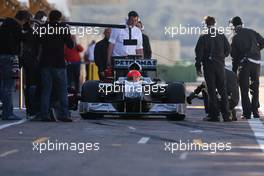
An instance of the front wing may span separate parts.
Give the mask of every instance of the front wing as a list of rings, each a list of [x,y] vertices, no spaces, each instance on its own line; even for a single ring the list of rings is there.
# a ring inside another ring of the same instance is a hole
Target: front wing
[[[84,102],[80,102],[79,106],[79,110],[80,114],[84,114],[88,113],[93,114],[112,115],[133,115],[137,116],[138,115],[143,116],[141,115],[156,116],[165,116],[169,115],[178,114],[185,115],[186,111],[186,104],[175,104],[169,103],[171,104],[159,103],[154,103],[148,112],[120,112],[116,110],[112,104],[113,103],[94,103]]]

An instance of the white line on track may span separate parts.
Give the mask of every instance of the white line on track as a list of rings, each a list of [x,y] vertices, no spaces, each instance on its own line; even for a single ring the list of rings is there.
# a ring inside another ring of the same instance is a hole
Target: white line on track
[[[264,126],[263,122],[259,119],[249,119],[248,122],[251,128],[251,129],[253,132],[257,142],[259,145],[259,149],[261,149],[263,153],[264,151]],[[264,109],[262,105],[259,109],[261,111],[262,115],[264,114],[263,109]],[[243,107],[239,106],[237,108],[242,110],[242,108]]]
[[[189,152],[185,152],[181,153],[181,154],[179,158],[181,160],[186,160],[188,153]]]
[[[17,110],[21,110],[19,107],[15,107],[12,109]],[[22,110],[27,110],[26,109],[26,108],[22,108]]]
[[[138,144],[146,144],[149,140],[151,138],[147,137],[142,137],[138,142]]]
[[[264,151],[264,126],[262,121],[258,119],[251,119],[249,120],[248,121],[248,122],[256,138],[256,140],[258,143],[263,153]]]
[[[135,130],[137,129],[131,126],[127,127],[131,130]]]
[[[204,131],[202,130],[190,130],[190,133],[202,133]]]
[[[16,149],[13,149],[15,150],[12,150],[5,152],[1,154],[0,155],[1,158],[5,157],[12,154],[16,153],[20,150]]]
[[[0,130],[7,128],[11,126],[13,126],[21,124],[26,122],[27,120],[28,119],[23,119],[16,122],[10,123],[9,123],[2,125],[0,125]]]

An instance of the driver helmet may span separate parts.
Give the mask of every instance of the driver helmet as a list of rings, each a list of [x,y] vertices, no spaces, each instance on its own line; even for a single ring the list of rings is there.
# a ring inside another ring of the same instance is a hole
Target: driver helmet
[[[136,82],[140,80],[141,76],[141,73],[137,70],[130,70],[127,75],[128,80]]]

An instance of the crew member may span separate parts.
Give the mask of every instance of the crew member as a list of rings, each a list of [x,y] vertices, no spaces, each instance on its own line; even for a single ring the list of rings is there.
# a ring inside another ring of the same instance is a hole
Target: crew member
[[[98,68],[98,72],[99,78],[100,80],[104,80],[105,76],[105,71],[107,67],[107,55],[109,43],[109,40],[108,42],[111,33],[111,29],[109,28],[108,28],[104,30],[104,39],[96,43],[94,53],[94,58],[95,64],[96,64]]]
[[[93,62],[94,64],[94,53],[96,42],[95,40],[92,40],[90,44],[88,45],[87,49],[84,54],[84,58],[86,65],[86,80],[89,80],[89,75],[91,70],[90,69],[90,65],[91,67]]]
[[[231,121],[229,112],[228,107],[229,107],[228,103],[226,87],[225,64],[225,58],[229,55],[230,51],[230,46],[227,39],[224,34],[220,34],[215,28],[215,22],[216,24],[215,18],[207,15],[204,19],[204,24],[205,22],[207,28],[207,32],[199,37],[195,50],[196,56],[195,61],[196,59],[195,67],[196,65],[197,75],[202,76],[201,65],[203,65],[204,76],[208,90],[209,100],[209,106],[208,117],[203,119],[207,121],[212,121],[216,122],[220,120],[219,117],[219,111],[216,94],[216,88],[221,98],[221,112],[224,122],[228,122]]]
[[[49,115],[50,104],[51,94],[53,88],[57,91],[53,91],[58,97],[60,105],[60,111],[59,115],[58,120],[65,122],[72,122],[68,109],[67,86],[66,70],[66,66],[64,58],[64,44],[69,48],[74,48],[74,43],[71,37],[69,28],[67,26],[60,23],[62,16],[61,12],[56,10],[52,10],[49,15],[49,22],[42,26],[47,28],[50,27],[54,28],[54,34],[47,33],[40,38],[40,42],[42,49],[40,60],[41,72],[41,82],[42,86],[41,97],[41,113],[40,115],[43,121],[53,121]],[[61,32],[57,32],[55,31],[59,31]]]
[[[227,78],[226,83],[226,88],[228,97],[229,105],[229,110],[231,114],[232,118],[232,121],[237,121],[236,112],[235,108],[238,104],[239,100],[239,93],[238,82],[236,74],[234,72],[227,69],[225,69],[226,77]],[[204,103],[205,109],[206,114],[208,114],[208,105],[209,107],[208,98],[208,94],[207,87],[204,81],[187,97],[187,102],[188,104],[192,104],[192,100],[195,98],[203,99]],[[202,95],[200,98],[199,94],[202,93]],[[218,105],[219,109],[222,107]],[[217,96],[218,96],[218,92],[216,91]],[[221,98],[217,101],[220,102]]]
[[[13,113],[13,107],[12,90],[14,86],[14,82],[13,78],[14,72],[17,72],[18,68],[16,65],[14,68],[14,62],[17,66],[18,62],[18,56],[20,52],[20,47],[21,43],[24,38],[24,35],[22,31],[22,26],[30,20],[30,15],[28,11],[22,10],[17,12],[14,19],[10,18],[4,19],[0,26],[0,36],[1,40],[0,45],[0,99],[3,104],[2,120],[20,120],[21,118],[17,116]]]
[[[20,65],[24,68],[25,78],[25,96],[26,112],[28,117],[36,115],[36,113],[40,111],[39,110],[40,104],[39,106],[40,99],[39,101],[40,94],[36,95],[36,94],[40,80],[39,64],[39,60],[40,46],[38,40],[38,35],[33,32],[34,28],[37,29],[37,27],[45,22],[46,21],[43,21],[47,16],[45,12],[43,11],[38,11],[34,17],[35,18],[30,21],[29,21],[23,25],[23,30],[28,32],[24,35],[26,36],[22,46],[22,54],[20,57]]]
[[[150,43],[149,38],[144,32],[143,34],[144,28],[143,24],[140,20],[137,25],[138,28],[141,29],[142,33],[143,45],[144,58],[149,59],[153,58],[152,57],[152,52]]]
[[[80,91],[80,72],[81,62],[81,58],[80,54],[84,49],[80,44],[76,44],[74,48],[68,48],[66,45],[64,50],[65,58],[66,62],[67,60],[67,75],[68,87],[69,89],[74,88],[75,91],[78,92]],[[76,42],[76,37],[72,35],[72,39]]]
[[[238,73],[239,84],[241,92],[241,96],[243,113],[242,118],[248,119],[252,118],[251,117],[252,112],[255,119],[260,117],[258,110],[259,106],[260,106],[259,101],[259,81],[261,61],[261,56],[260,52],[264,47],[264,38],[260,34],[255,31],[251,29],[245,28],[242,27],[243,23],[240,17],[237,16],[232,18],[230,22],[234,28],[234,34],[232,38],[231,47],[231,55],[233,59],[233,71]],[[252,99],[250,102],[248,93],[251,89]]]
[[[143,58],[143,43],[142,34],[141,30],[137,27],[136,26],[138,22],[139,18],[138,12],[132,11],[128,13],[128,19],[126,22],[126,28],[124,29],[112,29],[112,30],[109,41],[110,43],[108,49],[108,58],[107,62],[109,67],[111,67],[111,58],[114,56],[120,56],[137,55],[141,55]],[[129,35],[129,31],[131,31],[131,39],[135,40],[137,41],[136,45],[126,45],[124,44],[124,40],[128,40],[130,38]]]

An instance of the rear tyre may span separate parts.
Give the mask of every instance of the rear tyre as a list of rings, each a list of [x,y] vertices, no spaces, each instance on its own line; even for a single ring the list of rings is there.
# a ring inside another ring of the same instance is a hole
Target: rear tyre
[[[81,101],[84,102],[94,103],[98,103],[100,102],[99,89],[99,81],[98,81],[90,80],[92,81],[87,81],[83,84],[81,94]],[[80,115],[82,119],[90,119],[90,120],[94,119],[98,119],[103,117],[103,115],[101,114],[99,114],[88,112],[80,114]]]
[[[185,115],[183,114],[174,114],[172,115],[168,115],[166,116],[167,120],[172,121],[183,121],[185,119]]]
[[[94,120],[98,119],[103,118],[103,115],[101,114],[87,113],[83,114],[80,114],[81,118],[87,120]]]
[[[167,90],[168,103],[185,104],[186,97],[185,96],[186,91],[185,90],[185,85],[183,83],[179,82],[171,82],[173,83],[169,83]]]
[[[90,80],[92,81],[87,81],[83,84],[81,94],[81,101],[85,102],[89,102],[93,103],[100,102],[99,89],[99,81],[98,81]]]
[[[186,104],[185,87],[184,83],[178,82],[171,82],[173,83],[169,83],[167,90],[168,103],[181,104]],[[176,113],[176,114],[167,115],[166,117],[168,120],[175,121],[181,121],[185,119],[185,114]]]

